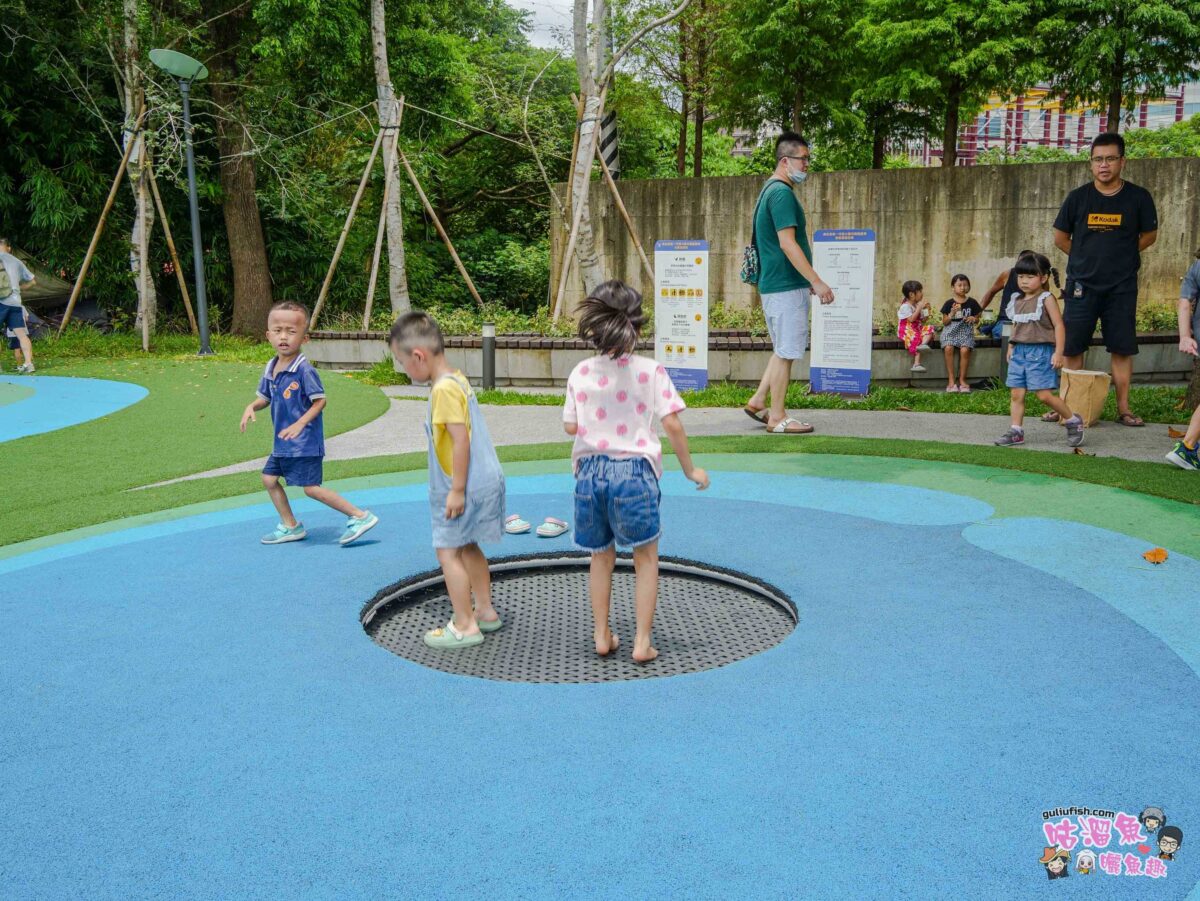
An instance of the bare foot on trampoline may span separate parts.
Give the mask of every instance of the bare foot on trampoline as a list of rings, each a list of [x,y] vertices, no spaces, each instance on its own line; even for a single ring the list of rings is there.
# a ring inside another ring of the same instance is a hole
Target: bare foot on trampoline
[[[609,629],[606,629],[604,634],[598,634],[594,637],[596,652],[600,657],[607,657],[616,651],[619,646],[619,637]]]
[[[648,663],[656,659],[659,653],[656,649],[647,642],[643,645],[636,642],[632,654],[632,659],[637,663],[643,664]]]

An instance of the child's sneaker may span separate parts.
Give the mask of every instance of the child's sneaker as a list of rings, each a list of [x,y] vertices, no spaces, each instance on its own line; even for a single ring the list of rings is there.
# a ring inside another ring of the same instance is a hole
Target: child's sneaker
[[[926,342],[924,342],[918,346],[917,349],[918,352],[925,352],[931,349],[930,345]]]
[[[287,527],[281,523],[278,524],[273,532],[262,537],[261,543],[271,545],[303,540],[308,536],[302,524],[298,522],[296,526],[292,528]]]
[[[1189,449],[1182,440],[1177,442],[1173,450],[1166,455],[1166,459],[1173,464],[1185,470],[1200,470],[1200,446]]]
[[[345,546],[355,541],[378,523],[378,516],[366,510],[361,518],[352,517],[347,520],[346,529],[339,539],[339,544]]]
[[[1074,448],[1082,446],[1084,442],[1084,426],[1082,418],[1078,413],[1069,419],[1065,420],[1063,424],[1066,428],[1067,434],[1067,442],[1069,447]]]
[[[922,373],[927,371],[923,365],[918,364],[914,364],[910,369],[910,371],[915,372]]]
[[[1025,436],[1023,430],[1012,427],[1000,438],[993,443],[997,446],[1005,447],[1021,445],[1025,442]]]

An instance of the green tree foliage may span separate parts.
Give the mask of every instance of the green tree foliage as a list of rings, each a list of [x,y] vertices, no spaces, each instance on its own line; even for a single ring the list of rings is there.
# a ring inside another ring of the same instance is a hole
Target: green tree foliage
[[[876,66],[875,78],[862,97],[881,103],[890,97],[912,109],[929,111],[943,122],[943,165],[953,165],[956,157],[958,126],[963,113],[972,113],[991,92],[1015,90],[1032,78],[1032,63],[1036,48],[1029,26],[1036,9],[1030,0],[867,0],[864,17],[858,24],[859,49]]]
[[[1048,5],[1038,29],[1053,90],[1071,102],[1104,104],[1106,108],[1110,130],[1117,130],[1122,108],[1132,109],[1140,94],[1161,95],[1165,88],[1200,75],[1200,0],[1056,0]]]

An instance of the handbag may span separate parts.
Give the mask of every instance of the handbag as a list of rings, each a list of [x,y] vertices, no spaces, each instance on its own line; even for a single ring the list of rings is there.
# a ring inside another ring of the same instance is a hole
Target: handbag
[[[756,202],[752,219],[752,229],[751,244],[744,246],[740,278],[743,283],[750,285],[757,285],[761,274],[760,260],[756,240],[756,225],[757,215],[763,198],[770,185],[770,180],[767,185],[763,188]]]

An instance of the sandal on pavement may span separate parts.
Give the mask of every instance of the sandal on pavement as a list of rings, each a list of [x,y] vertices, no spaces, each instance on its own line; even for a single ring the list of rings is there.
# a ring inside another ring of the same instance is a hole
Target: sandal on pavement
[[[804,434],[813,432],[814,428],[811,424],[798,421],[789,417],[780,421],[775,427],[766,429],[769,434]]]
[[[1041,420],[1044,422],[1055,423],[1060,421],[1060,417],[1058,413],[1052,410],[1042,415]]]
[[[1132,427],[1143,427],[1145,424],[1144,420],[1131,412],[1124,412],[1117,415],[1116,422],[1122,425]]]
[[[950,385],[945,388],[945,393],[958,393],[960,389],[959,389],[957,385]]]
[[[509,534],[521,534],[529,532],[531,528],[531,524],[523,519],[517,514],[512,514],[505,518],[505,532]]]
[[[959,393],[968,394],[973,392],[970,386],[966,384],[960,384],[958,389]]]
[[[539,537],[548,538],[557,538],[569,530],[569,524],[562,520],[552,517],[546,517],[543,523],[537,528],[536,533]]]
[[[485,640],[481,631],[471,635],[458,632],[451,620],[444,628],[431,630],[424,635],[424,641],[427,646],[435,649],[452,650],[463,649],[480,645]]]
[[[489,621],[477,618],[477,623],[481,632],[486,634],[498,631],[503,625],[503,620],[498,615],[497,619]]]
[[[769,415],[769,409],[766,407],[755,409],[749,406],[744,406],[743,411],[751,418],[761,424],[765,424]]]

